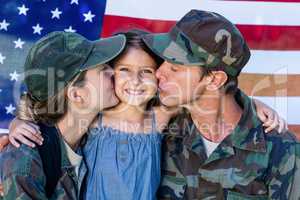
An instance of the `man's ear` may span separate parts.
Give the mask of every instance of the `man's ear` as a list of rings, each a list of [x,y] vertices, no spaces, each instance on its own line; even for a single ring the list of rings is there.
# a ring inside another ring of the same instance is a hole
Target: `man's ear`
[[[81,95],[80,88],[72,86],[68,88],[67,91],[67,96],[69,100],[75,103],[82,103],[83,101],[83,99]]]
[[[212,71],[206,78],[208,82],[206,89],[210,91],[214,91],[219,89],[223,86],[224,86],[228,78],[227,74],[223,71]]]

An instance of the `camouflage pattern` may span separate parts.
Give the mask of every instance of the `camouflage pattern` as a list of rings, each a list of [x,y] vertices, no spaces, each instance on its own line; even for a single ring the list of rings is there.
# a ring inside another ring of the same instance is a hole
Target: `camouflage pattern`
[[[164,59],[172,63],[187,65],[197,65],[211,69],[223,70],[228,74],[236,77],[248,61],[250,57],[250,51],[243,37],[235,25],[219,14],[211,12],[196,10],[191,10],[182,18],[176,24],[168,33],[154,34],[145,35],[143,38],[149,48]]]
[[[34,44],[27,55],[24,67],[25,77],[25,81],[28,91],[32,98],[38,101],[44,101],[58,93],[62,89],[78,74],[82,71],[96,67],[104,67],[101,65],[106,63],[121,53],[125,46],[126,42],[125,36],[121,34],[108,38],[91,41],[76,33],[63,32],[59,31],[55,31],[46,35]],[[51,83],[47,82],[50,80],[54,82]]]
[[[256,114],[255,110],[250,99],[245,95],[240,93],[236,96],[243,108],[243,115],[233,133],[223,140],[214,152],[208,157],[200,134],[187,113],[183,113],[173,120],[174,128],[169,130],[163,144],[162,175],[162,179],[158,194],[159,199],[180,200],[178,199],[197,200],[225,199],[232,200],[261,200],[265,199],[296,200],[300,200],[300,144],[291,133],[278,134],[275,130],[268,134],[264,134],[264,129]],[[175,127],[179,124],[179,128]]]
[[[74,167],[70,163],[67,154],[65,145],[62,139],[60,143],[61,147],[61,169],[62,175],[58,182],[54,193],[51,198],[47,198],[45,188],[46,182],[46,178],[43,170],[42,161],[37,148],[31,148],[22,144],[20,148],[16,148],[11,145],[7,146],[0,155],[0,181],[4,187],[4,197],[0,197],[1,200],[16,200],[14,199],[23,200],[33,199],[40,200],[50,199],[63,200],[72,200],[81,199],[79,195],[82,193],[80,189],[87,170],[83,162],[79,176],[77,178]]]

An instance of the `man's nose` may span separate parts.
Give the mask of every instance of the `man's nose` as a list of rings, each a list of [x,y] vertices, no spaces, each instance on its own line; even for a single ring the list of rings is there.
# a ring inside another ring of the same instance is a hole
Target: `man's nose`
[[[166,62],[164,62],[157,70],[155,76],[156,74],[156,78],[160,81],[166,76],[166,69],[165,71],[166,65],[165,67]]]

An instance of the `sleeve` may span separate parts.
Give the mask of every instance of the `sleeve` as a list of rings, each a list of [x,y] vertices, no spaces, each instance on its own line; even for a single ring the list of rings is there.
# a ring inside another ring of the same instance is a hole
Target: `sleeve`
[[[282,149],[285,149],[284,153],[276,152],[279,153],[275,156],[274,160],[278,159],[278,162],[274,161],[275,165],[272,169],[272,177],[269,186],[269,199],[290,200],[300,200],[300,143],[295,142],[294,145],[289,145],[289,148],[285,145],[282,146]]]
[[[4,191],[4,195],[3,200],[10,200],[15,199],[22,200],[33,199],[37,199],[42,200],[47,199],[46,194],[45,188],[46,182],[46,178],[44,174],[42,162],[37,149],[32,149],[24,145],[19,148],[15,148],[10,145],[0,156],[0,174],[0,178],[3,185]]]
[[[23,200],[37,199],[42,200],[46,200],[47,198],[45,194],[44,185],[38,179],[31,176],[12,175],[8,177],[3,181],[4,189],[4,193],[3,200],[10,200],[14,199]]]

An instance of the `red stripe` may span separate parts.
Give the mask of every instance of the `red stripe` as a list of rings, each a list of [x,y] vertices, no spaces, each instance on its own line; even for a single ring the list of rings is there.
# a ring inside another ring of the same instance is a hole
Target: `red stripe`
[[[251,49],[264,50],[300,50],[300,26],[280,26],[258,25],[237,25],[238,28],[244,36],[249,45]],[[175,21],[154,20],[125,17],[109,15],[104,15],[104,22],[102,36],[105,37],[109,36],[117,32],[127,30],[131,28],[140,28],[145,29],[149,31],[157,33],[162,32],[167,32],[175,23]]]

